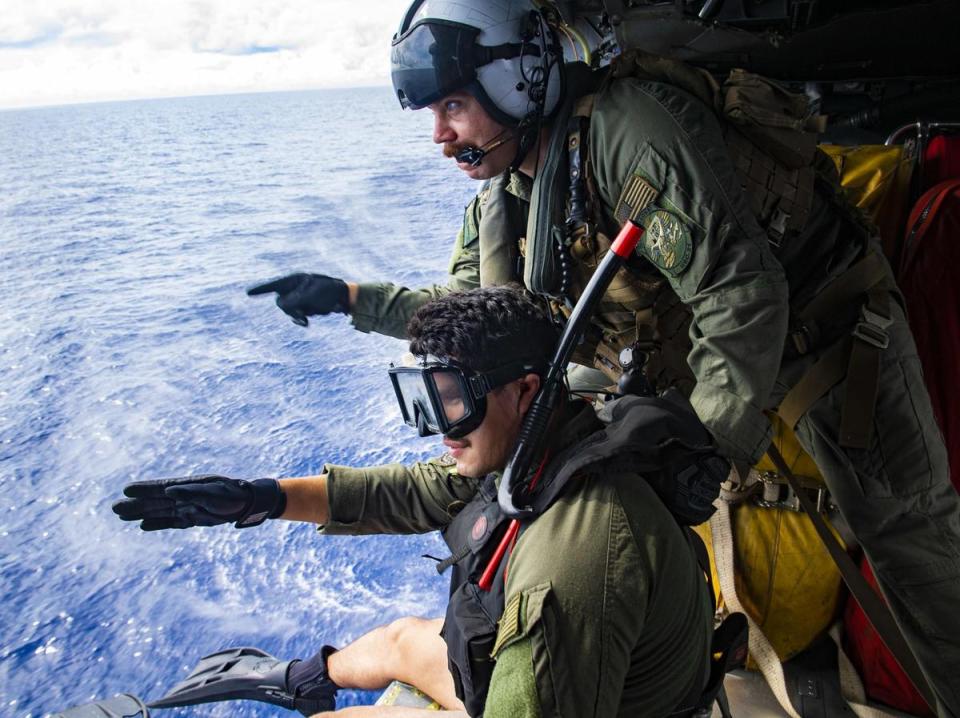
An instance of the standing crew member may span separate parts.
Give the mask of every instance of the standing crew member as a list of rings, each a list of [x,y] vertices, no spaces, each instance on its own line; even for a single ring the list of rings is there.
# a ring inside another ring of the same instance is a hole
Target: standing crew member
[[[818,149],[806,106],[778,88],[743,73],[731,77],[721,94],[712,79],[690,67],[632,51],[583,81],[574,65],[564,66],[544,14],[528,0],[414,1],[393,43],[393,85],[404,108],[429,108],[435,115],[434,141],[472,178],[488,180],[468,208],[451,265],[451,288],[522,280],[530,290],[555,296],[559,307],[577,293],[623,220],[636,219],[648,228],[638,255],[608,294],[595,319],[594,356],[581,359],[615,374],[619,352],[628,346],[653,384],[683,389],[725,455],[741,466],[755,465],[772,440],[767,412],[778,411],[821,470],[833,499],[867,555],[889,605],[934,691],[940,715],[960,715],[960,620],[960,501],[949,480],[946,452],[923,384],[917,353],[887,264],[872,229],[843,200],[833,168]],[[348,311],[358,329],[397,335],[417,306],[443,289],[412,291],[389,284],[349,284],[325,276],[300,274],[258,287],[252,293],[277,291],[279,306],[303,324],[309,314]]]

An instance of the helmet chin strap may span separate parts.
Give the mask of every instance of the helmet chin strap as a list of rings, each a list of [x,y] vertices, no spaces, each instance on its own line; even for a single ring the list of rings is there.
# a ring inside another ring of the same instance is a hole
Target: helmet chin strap
[[[536,144],[539,138],[539,123],[531,123],[523,120],[517,130],[518,142],[517,152],[510,166],[511,171],[517,171],[531,150]]]
[[[485,156],[510,140],[511,136],[508,129],[504,129],[491,140],[480,147],[468,146],[458,151],[455,155],[455,159],[459,162],[468,164],[474,167],[480,166]]]

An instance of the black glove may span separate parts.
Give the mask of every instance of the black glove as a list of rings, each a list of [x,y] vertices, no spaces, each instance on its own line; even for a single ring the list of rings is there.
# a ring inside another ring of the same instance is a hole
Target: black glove
[[[349,291],[346,283],[340,279],[320,274],[296,273],[252,287],[247,290],[248,297],[273,292],[277,293],[276,303],[279,308],[291,317],[294,323],[304,327],[308,325],[308,316],[328,314],[334,312],[347,314],[349,310]]]
[[[214,475],[199,476],[130,483],[124,489],[124,495],[130,497],[113,504],[112,509],[123,521],[142,521],[140,528],[145,531],[198,526],[212,526],[234,521],[236,529],[258,525],[267,519],[280,517],[286,508],[286,498],[276,479],[259,479],[252,482]]]

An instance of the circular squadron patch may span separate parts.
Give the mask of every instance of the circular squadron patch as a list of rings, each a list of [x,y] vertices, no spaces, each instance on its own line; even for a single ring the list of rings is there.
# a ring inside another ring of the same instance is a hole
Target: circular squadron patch
[[[644,222],[646,229],[641,245],[642,253],[658,267],[676,277],[687,268],[692,257],[692,240],[689,230],[674,214],[662,209],[656,209],[646,215]]]

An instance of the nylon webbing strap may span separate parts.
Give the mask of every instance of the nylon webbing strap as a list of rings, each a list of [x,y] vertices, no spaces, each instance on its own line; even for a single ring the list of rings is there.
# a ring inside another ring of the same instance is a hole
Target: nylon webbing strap
[[[860,718],[898,718],[903,715],[899,712],[888,711],[866,704],[867,698],[863,684],[857,672],[850,659],[843,650],[840,629],[841,624],[837,622],[830,628],[829,635],[837,646],[838,668],[841,694],[851,710]]]
[[[810,407],[843,378],[847,372],[852,338],[846,337],[835,343],[805,374],[801,379],[786,395],[777,409],[777,413],[791,429],[795,428],[797,423]]]
[[[867,301],[863,308],[861,319],[854,330],[847,376],[847,382],[842,411],[839,438],[840,445],[847,448],[868,449],[873,431],[873,418],[879,386],[881,352],[890,344],[886,329],[891,322],[889,294],[885,289],[874,289],[869,293]]]
[[[741,612],[746,616],[748,624],[748,649],[776,699],[790,718],[800,718],[790,699],[781,662],[775,650],[758,625],[743,607],[736,592],[734,549],[729,504],[721,500],[716,502],[717,508],[709,523],[721,596],[729,612]]]
[[[450,567],[464,559],[471,551],[469,545],[463,547],[458,551],[445,559],[438,562],[436,568],[438,573],[442,574]]]
[[[879,382],[880,353],[889,345],[889,339],[885,331],[891,322],[889,296],[884,279],[888,278],[885,260],[878,253],[871,253],[836,279],[799,313],[801,332],[807,340],[821,336],[820,324],[827,321],[843,307],[867,293],[867,299],[852,334],[835,342],[784,397],[777,412],[792,430],[811,406],[846,376],[847,382],[842,411],[840,445],[849,448],[867,448],[872,434],[872,422]]]
[[[800,504],[811,520],[814,527],[838,568],[847,586],[881,639],[932,710],[936,704],[934,696],[915,658],[887,606],[867,582],[856,565],[832,533],[808,496],[802,490],[799,482],[775,446],[771,445],[766,452],[780,473],[785,477],[797,496]]]

